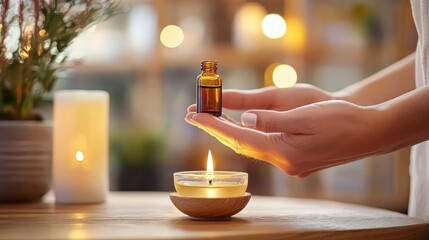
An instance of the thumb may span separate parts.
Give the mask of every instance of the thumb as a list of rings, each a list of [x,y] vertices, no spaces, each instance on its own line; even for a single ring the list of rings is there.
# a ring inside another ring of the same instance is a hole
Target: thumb
[[[276,132],[291,133],[298,134],[303,133],[305,121],[305,117],[303,113],[295,110],[287,111],[258,110],[250,110],[252,111],[247,111],[242,114],[241,119],[242,125],[249,128],[252,128],[266,132]]]

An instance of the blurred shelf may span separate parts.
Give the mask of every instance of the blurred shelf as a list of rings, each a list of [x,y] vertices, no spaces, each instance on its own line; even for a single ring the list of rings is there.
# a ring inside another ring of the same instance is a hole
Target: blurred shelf
[[[219,61],[220,64],[226,67],[231,67],[247,65],[256,66],[262,66],[274,62],[281,62],[287,55],[281,51],[276,51],[272,49],[262,50],[247,53],[238,51],[232,46],[223,45],[212,49],[213,50],[202,50],[199,55],[193,54],[188,54],[184,52],[180,52],[182,49],[160,49],[158,53],[152,54],[148,57],[144,58],[138,62],[133,57],[129,55],[115,62],[103,63],[87,63],[75,66],[73,70],[84,73],[107,72],[138,72],[153,71],[158,69],[175,68],[181,67],[188,68],[199,68],[199,63],[205,59],[213,59]],[[204,59],[200,57],[204,55]]]
[[[199,55],[193,54],[182,53],[178,51],[161,49],[159,53],[150,56],[138,61],[131,56],[125,57],[115,62],[101,63],[86,63],[75,66],[73,69],[81,73],[93,73],[102,72],[106,73],[119,72],[131,72],[144,73],[158,71],[159,69],[180,68],[199,68],[199,64],[202,60],[211,59],[216,60],[225,68],[231,68],[243,66],[252,66],[256,68],[269,66],[269,64],[278,62],[292,64],[305,62],[309,64],[323,61],[327,63],[334,63],[344,65],[355,65],[364,63],[367,58],[375,53],[359,49],[350,49],[346,51],[343,50],[331,51],[328,55],[325,50],[315,51],[311,53],[297,54],[288,53],[283,50],[268,49],[250,52],[243,52],[237,51],[234,47],[225,45],[216,47],[211,50],[202,50]]]

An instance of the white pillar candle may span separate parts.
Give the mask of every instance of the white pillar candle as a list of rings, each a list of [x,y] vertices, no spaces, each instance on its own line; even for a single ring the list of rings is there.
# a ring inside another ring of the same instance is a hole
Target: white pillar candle
[[[101,91],[67,90],[63,91],[57,91],[54,96],[53,163],[53,187],[57,203],[95,203],[104,202],[108,188],[108,126],[109,96],[107,92]]]

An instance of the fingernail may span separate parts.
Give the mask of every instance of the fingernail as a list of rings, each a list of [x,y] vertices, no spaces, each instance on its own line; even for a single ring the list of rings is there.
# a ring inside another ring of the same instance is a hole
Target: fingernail
[[[257,117],[257,115],[253,113],[243,113],[241,117],[241,121],[243,125],[243,126],[248,127],[252,127],[252,128],[256,127]]]
[[[191,119],[184,118],[185,121],[190,124],[195,126],[196,125],[194,121]]]

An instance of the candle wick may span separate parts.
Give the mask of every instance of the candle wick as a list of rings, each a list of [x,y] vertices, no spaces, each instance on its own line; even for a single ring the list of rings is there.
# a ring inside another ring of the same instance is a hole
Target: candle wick
[[[212,185],[212,181],[214,180],[209,180],[209,185]]]

